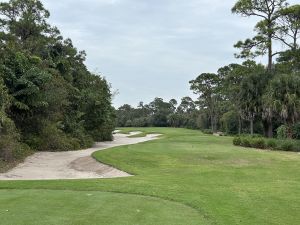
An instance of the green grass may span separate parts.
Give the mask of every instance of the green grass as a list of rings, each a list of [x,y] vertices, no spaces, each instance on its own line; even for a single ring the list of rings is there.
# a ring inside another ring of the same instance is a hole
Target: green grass
[[[17,191],[5,190],[0,192],[0,201],[3,206],[0,214],[1,220],[1,224],[11,224],[26,225],[30,224],[43,225],[68,225],[97,224],[126,225],[141,224],[150,225],[154,224],[163,225],[170,223],[175,225],[190,224],[197,225],[197,219],[201,219],[197,211],[178,203],[145,196],[113,193],[80,191],[82,192],[71,191],[35,190],[19,190]],[[186,218],[190,218],[190,221],[186,221]]]
[[[132,129],[127,128],[123,131],[138,130],[148,133],[160,133],[164,134],[159,140],[128,146],[124,146],[95,153],[94,158],[136,175],[128,178],[97,180],[52,181],[0,181],[0,223],[9,225],[20,224],[104,224],[129,225],[148,224],[159,225],[220,224],[232,225],[236,224],[259,225],[275,224],[280,225],[298,225],[300,220],[300,176],[299,172],[300,164],[300,155],[296,153],[262,151],[233,146],[231,137],[217,137],[203,134],[197,131],[182,129],[160,128],[146,128]]]

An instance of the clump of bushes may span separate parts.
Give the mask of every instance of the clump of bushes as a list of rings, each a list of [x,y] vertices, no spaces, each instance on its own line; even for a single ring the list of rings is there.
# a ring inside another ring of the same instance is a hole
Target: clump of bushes
[[[261,149],[265,149],[266,147],[266,143],[264,139],[262,138],[253,138],[250,143],[251,147]]]
[[[201,131],[205,134],[207,134],[212,135],[213,133],[214,132],[210,129],[205,129]]]
[[[246,136],[238,136],[240,137],[235,137],[233,140],[233,144],[236,146],[240,146],[249,148],[266,149],[274,150],[287,151],[300,152],[300,141],[296,140],[288,139],[282,140],[284,139],[269,139],[260,137]]]
[[[289,127],[285,125],[283,125],[278,128],[277,129],[277,138],[280,139],[287,139],[289,136]]]
[[[283,125],[279,127],[276,131],[277,131],[277,138],[280,139],[286,139],[291,138],[300,140],[300,123],[298,123],[292,126]]]

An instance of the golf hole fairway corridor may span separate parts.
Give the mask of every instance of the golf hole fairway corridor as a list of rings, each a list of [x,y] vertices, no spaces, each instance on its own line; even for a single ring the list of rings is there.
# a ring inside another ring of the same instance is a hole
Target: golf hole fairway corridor
[[[237,224],[246,225],[300,225],[300,177],[299,173],[300,163],[300,155],[296,153],[263,151],[232,146],[232,137],[217,137],[203,134],[198,131],[184,129],[162,128],[138,128],[134,129],[121,129],[125,133],[131,131],[140,131],[146,134],[155,133],[163,134],[159,139],[133,145],[122,146],[104,150],[93,153],[93,157],[98,161],[135,175],[131,177],[109,179],[65,180],[19,181],[0,181],[0,225],[8,225],[121,225],[197,225],[208,224],[233,225]]]

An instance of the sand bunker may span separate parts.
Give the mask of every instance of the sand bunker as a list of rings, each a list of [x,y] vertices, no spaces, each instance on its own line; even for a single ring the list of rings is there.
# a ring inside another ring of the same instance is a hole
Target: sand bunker
[[[8,172],[0,175],[0,180],[42,180],[65,179],[82,179],[105,178],[127,177],[131,175],[123,171],[121,171],[110,166],[100,163],[90,156],[91,154],[97,151],[119,146],[135,144],[156,139],[160,134],[152,134],[145,137],[138,137],[130,138],[130,136],[138,134],[138,132],[134,132],[129,135],[119,134],[120,133],[114,134],[114,141],[110,142],[104,142],[96,143],[94,147],[86,150],[63,152],[39,152],[29,157],[22,163]]]

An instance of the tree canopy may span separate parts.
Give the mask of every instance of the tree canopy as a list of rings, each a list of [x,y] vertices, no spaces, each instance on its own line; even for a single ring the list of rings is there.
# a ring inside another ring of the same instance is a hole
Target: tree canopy
[[[57,28],[49,24],[48,20],[50,13],[39,0],[12,0],[0,3],[0,89],[1,93],[0,134],[0,158],[7,160],[13,159],[17,149],[50,150],[55,151],[77,149],[91,146],[94,141],[111,140],[115,122],[115,113],[111,103],[112,96],[110,86],[104,78],[96,74],[89,72],[84,63],[86,55],[84,51],[78,51],[73,45],[71,39],[64,39]]]

